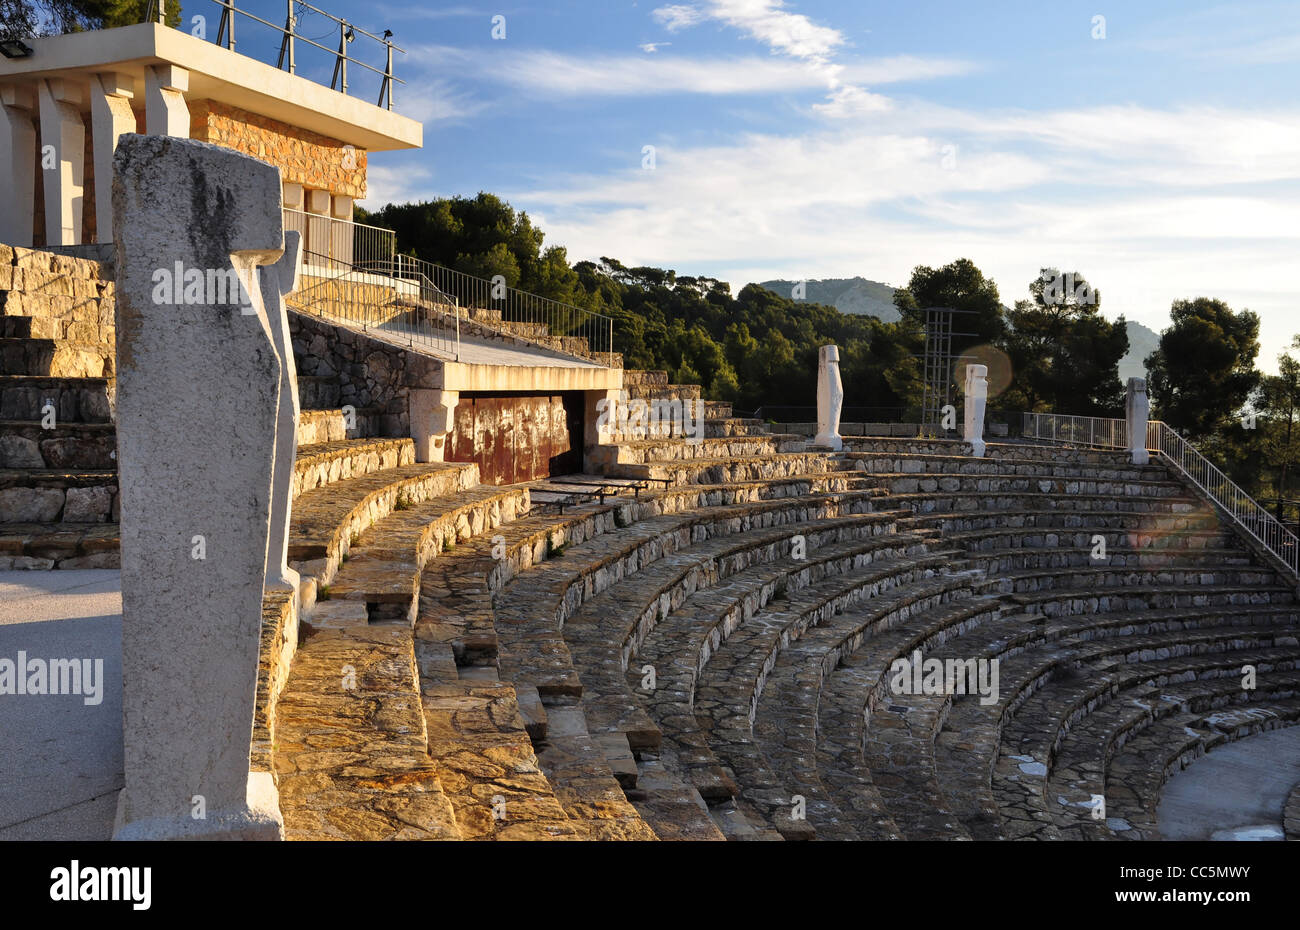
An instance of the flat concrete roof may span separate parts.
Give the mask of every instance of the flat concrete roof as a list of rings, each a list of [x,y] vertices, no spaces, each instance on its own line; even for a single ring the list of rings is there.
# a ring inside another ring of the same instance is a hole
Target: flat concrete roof
[[[176,29],[150,22],[131,26],[27,40],[34,53],[25,59],[0,59],[0,82],[20,82],[42,78],[61,78],[84,82],[88,72],[117,71],[135,78],[137,98],[143,94],[145,66],[169,63],[189,70],[188,100],[211,99],[372,151],[418,148],[422,145],[422,123],[409,118]],[[401,84],[394,91],[400,101]]]

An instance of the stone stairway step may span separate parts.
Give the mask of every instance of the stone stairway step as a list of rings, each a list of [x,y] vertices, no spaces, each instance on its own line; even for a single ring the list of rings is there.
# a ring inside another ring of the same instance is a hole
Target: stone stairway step
[[[75,421],[58,423],[50,429],[43,428],[38,420],[0,420],[0,468],[75,469],[89,469],[112,470],[116,468],[116,452],[115,429],[112,423],[80,423]]]
[[[1108,509],[1118,513],[1133,513],[1146,515],[1167,514],[1193,514],[1205,506],[1193,497],[1181,496],[1129,498],[1102,494],[1074,494],[1063,496],[1054,493],[1020,492],[935,491],[891,494],[885,500],[890,507],[910,509],[920,517],[936,512],[964,511],[1011,511],[1052,508],[1064,512],[1083,510]]]
[[[49,338],[16,338],[0,337],[0,374],[63,378],[99,377],[112,377],[113,359],[105,347],[92,343],[81,343]]]
[[[410,438],[360,438],[334,441],[298,446],[290,493],[295,497],[304,492],[349,479],[414,463],[414,443]]]
[[[1083,591],[1098,591],[1121,587],[1126,589],[1137,588],[1215,587],[1248,588],[1278,588],[1278,572],[1265,566],[1250,565],[1243,567],[1203,566],[1181,567],[1094,567],[1071,566],[1065,574],[1058,567],[1019,569],[990,574],[985,584],[986,591],[1010,595],[1055,592],[1062,594]]]
[[[872,560],[881,549],[897,554],[921,548],[921,539],[882,532],[890,525],[877,521],[845,525],[836,520],[785,525],[780,533],[713,539],[661,560],[623,583],[587,601],[565,622],[564,637],[583,682],[583,701],[589,724],[597,731],[615,730],[626,735],[635,749],[656,747],[661,734],[634,696],[626,679],[630,661],[659,619],[668,617],[694,595],[726,582],[727,596],[738,606],[747,596],[764,597],[764,592],[786,591],[827,575],[838,575]],[[805,537],[806,555],[801,561],[790,558],[795,534]]]
[[[0,523],[0,570],[25,569],[46,570],[50,569],[119,568],[119,526],[115,523]]]
[[[1082,507],[1069,510],[1043,507],[1014,507],[1004,510],[985,511],[975,510],[951,511],[937,510],[913,516],[913,524],[941,529],[955,545],[962,545],[970,551],[979,551],[972,541],[1001,533],[1013,534],[1023,531],[1032,546],[1045,534],[1081,533],[1091,531],[1088,541],[1078,541],[1078,545],[1092,545],[1090,535],[1126,531],[1135,535],[1137,545],[1153,544],[1165,540],[1176,541],[1180,534],[1192,532],[1220,532],[1225,540],[1237,541],[1213,513],[1205,509],[1184,513],[1141,512]]]
[[[612,475],[633,478],[650,478],[674,485],[693,484],[730,484],[750,481],[786,478],[825,473],[833,462],[830,453],[810,452],[799,452],[712,459],[693,459],[681,461],[655,461],[638,464],[619,464],[605,466],[605,472]]]
[[[276,746],[273,755],[287,839],[460,839],[453,806],[428,753],[428,738],[414,659],[413,634],[408,624],[380,624],[349,628],[318,630],[299,646],[289,678],[276,706]]]
[[[1150,726],[1127,744],[1113,759],[1107,781],[1107,826],[1115,838],[1159,840],[1155,814],[1162,789],[1172,769],[1185,767],[1206,753],[1221,745],[1256,733],[1300,723],[1300,699],[1269,701],[1237,709],[1172,715]]]
[[[579,834],[540,768],[514,688],[507,683],[463,680],[428,681],[421,677],[422,705],[428,731],[429,752],[453,808],[460,833],[465,839],[531,840],[538,839],[577,839]]]
[[[11,420],[41,421],[45,415],[44,409],[48,404],[55,412],[56,422],[110,423],[110,406],[108,400],[109,381],[105,378],[83,378],[18,375],[0,375],[0,419]]]
[[[1046,810],[1064,838],[1084,839],[1097,828],[1092,826],[1095,797],[1105,798],[1105,773],[1112,754],[1145,727],[1170,714],[1235,706],[1250,702],[1300,696],[1300,671],[1274,669],[1270,663],[1285,654],[1280,650],[1265,650],[1265,667],[1259,669],[1256,691],[1242,690],[1240,668],[1222,668],[1220,677],[1199,677],[1190,681],[1169,681],[1170,675],[1158,662],[1150,669],[1143,665],[1121,667],[1122,676],[1110,676],[1105,684],[1112,684],[1108,700],[1091,708],[1083,718],[1073,722],[1068,731],[1057,736],[1054,747],[1038,747],[1022,729],[1021,718],[1034,713],[1036,708],[1023,709],[1004,733],[1003,753],[995,771],[995,792],[1010,799],[1003,805],[1029,810]],[[1014,761],[1047,759],[1048,776],[1019,779],[1010,766]],[[1259,661],[1260,652],[1243,655]],[[1022,746],[1023,752],[1015,753],[1007,747]]]
[[[1246,550],[1201,548],[1181,549],[1142,549],[1108,548],[1104,558],[1093,559],[1094,549],[1065,547],[1035,549],[1025,547],[1008,549],[976,551],[966,550],[966,562],[996,578],[1050,570],[1087,571],[1101,569],[1117,570],[1122,569],[1149,571],[1178,571],[1201,570],[1209,572],[1247,569],[1276,576],[1271,570],[1258,566]]]
[[[1181,669],[1214,665],[1218,660],[1204,657],[1242,649],[1268,647],[1293,638],[1283,629],[1238,627],[1123,634],[1126,627],[1115,624],[1094,627],[1085,634],[1053,639],[1024,642],[1032,633],[1007,631],[1024,621],[1006,617],[994,628],[988,626],[927,653],[927,660],[999,658],[999,698],[993,703],[943,695],[908,696],[907,706],[932,725],[931,737],[943,746],[939,770],[950,804],[978,838],[1001,838],[990,780],[998,758],[1003,729],[1012,715],[1038,691],[1070,669],[1088,665],[1099,675],[1110,664],[1163,659],[1196,658],[1180,664]],[[1046,814],[1032,819],[1047,824],[1046,836],[1053,836]],[[1011,642],[1019,643],[1013,653],[1006,649]]]
[[[431,497],[441,497],[477,484],[477,467],[456,463],[399,466],[304,492],[295,499],[291,513],[289,540],[289,559],[300,572],[316,578],[318,586],[331,583],[343,556],[348,552],[354,537],[401,506],[417,504]]]

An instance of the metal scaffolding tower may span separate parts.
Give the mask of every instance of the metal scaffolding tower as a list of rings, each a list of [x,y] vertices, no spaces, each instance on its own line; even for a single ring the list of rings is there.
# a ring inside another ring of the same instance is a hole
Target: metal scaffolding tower
[[[975,333],[953,333],[954,315],[974,312],[939,307],[925,309],[925,323],[924,330],[926,341],[923,365],[924,389],[921,416],[923,426],[939,429],[943,416],[943,408],[952,404],[955,391],[953,366],[956,361],[974,356],[954,356],[952,352],[952,341],[954,336],[975,336]]]

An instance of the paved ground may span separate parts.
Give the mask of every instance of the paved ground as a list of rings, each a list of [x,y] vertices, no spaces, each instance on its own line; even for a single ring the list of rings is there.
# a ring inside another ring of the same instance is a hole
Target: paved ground
[[[603,367],[593,362],[551,351],[541,347],[521,347],[473,336],[466,335],[461,337],[459,361],[466,364],[533,367],[592,368]],[[372,328],[368,333],[377,338],[403,346],[408,346],[405,327],[399,324]],[[451,354],[438,346],[422,344],[417,337],[414,347],[440,357],[450,358]]]
[[[1283,840],[1282,809],[1290,790],[1300,779],[1300,726],[1263,733],[1217,748],[1168,780],[1157,813],[1157,825],[1163,837],[1169,840]]]
[[[103,570],[37,572],[0,572],[0,656],[16,663],[20,649],[31,659],[103,659],[102,702],[89,706],[81,695],[0,695],[0,809],[0,839],[108,839],[111,834],[118,790],[122,787],[121,678],[121,605],[119,572]]]

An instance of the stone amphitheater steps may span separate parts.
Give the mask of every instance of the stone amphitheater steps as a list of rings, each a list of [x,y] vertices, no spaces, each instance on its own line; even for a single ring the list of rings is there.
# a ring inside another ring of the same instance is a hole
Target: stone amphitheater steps
[[[413,632],[407,622],[369,625],[346,624],[336,629],[319,624],[299,647],[286,685],[276,704],[276,744],[273,757],[287,839],[460,839],[455,812],[428,751],[428,739],[414,657]]]
[[[929,577],[949,561],[952,554],[939,552],[884,561],[853,573],[850,579],[834,579],[792,594],[748,620],[719,646],[700,675],[693,704],[695,716],[718,757],[735,773],[743,794],[786,838],[813,838],[816,830],[805,820],[791,821],[791,795],[778,768],[772,765],[751,729],[769,672],[776,665],[780,652],[794,642],[810,627],[858,601],[869,602],[885,598],[890,591]],[[813,802],[824,803],[825,794],[816,783],[808,782]],[[844,826],[840,824],[839,836],[850,838]],[[827,826],[838,826],[831,817]]]
[[[773,502],[778,506],[742,505],[743,516],[728,507],[693,515],[650,518],[618,534],[601,537],[526,575],[504,590],[497,603],[497,628],[503,644],[502,667],[538,686],[543,696],[580,698],[583,690],[562,630],[584,603],[633,575],[652,590],[652,604],[666,588],[688,592],[718,573],[711,560],[722,560],[718,565],[743,564],[766,548],[769,559],[789,551],[793,534],[805,535],[812,550],[830,534],[872,533],[894,524],[891,515],[863,514],[818,519],[818,507],[797,500]]]
[[[1016,457],[1014,452],[996,457],[976,458],[966,455],[906,452],[901,450],[874,452],[845,452],[843,458],[857,469],[878,477],[894,479],[904,475],[916,478],[931,476],[953,477],[964,476],[996,477],[1010,475],[1025,477],[1041,477],[1058,481],[1067,481],[1083,479],[1128,482],[1170,482],[1169,470],[1163,465],[1136,466],[1124,461],[1108,464],[1065,462],[1052,458]]]
[[[922,538],[891,534],[892,524],[883,520],[839,527],[821,534],[810,523],[782,527],[780,534],[745,535],[742,549],[730,538],[706,541],[685,551],[682,562],[671,556],[632,578],[633,585],[623,584],[584,603],[565,623],[564,635],[583,685],[582,704],[593,733],[615,734],[642,755],[662,751],[663,734],[641,703],[650,696],[639,692],[648,657],[638,644],[658,631],[657,620],[679,620],[688,611],[697,621],[706,608],[711,620],[695,628],[702,631],[701,650],[712,630],[718,635],[726,625],[724,617],[755,611],[779,592],[810,590],[809,583],[823,581],[823,602],[872,582],[852,574],[870,563],[923,549]],[[695,732],[676,731],[665,753],[675,760],[674,771],[704,799],[716,804],[734,796],[736,788]],[[672,663],[650,693],[656,698],[679,693],[680,656],[667,657]],[[790,560],[789,535],[797,531],[804,535],[808,548],[805,560]]]
[[[458,543],[510,521],[529,507],[527,489],[482,486],[412,504],[401,505],[406,498],[399,498],[397,511],[383,517],[359,534],[330,585],[329,594],[332,600],[364,604],[367,621],[402,620],[415,623],[421,574],[427,562],[439,552],[452,549]]]
[[[881,603],[868,602],[867,611],[851,610],[835,615],[809,630],[779,654],[754,713],[754,732],[775,769],[793,789],[807,797],[808,817],[820,838],[898,839],[901,835],[861,760],[861,729],[864,704],[847,705],[840,698],[853,691],[865,703],[867,691],[859,687],[832,694],[826,689],[841,660],[898,615],[900,608],[921,605],[918,610],[941,616],[941,627],[977,622],[982,615],[1000,610],[995,599],[969,597],[969,581],[960,576],[940,575],[899,589],[902,599],[880,598]],[[843,670],[860,686],[864,683],[853,668]]]
[[[867,472],[871,480],[894,496],[918,494],[962,493],[996,493],[1000,496],[1011,494],[1033,494],[1057,497],[1067,495],[1095,498],[1188,499],[1188,493],[1184,486],[1167,478],[1162,480],[1085,477],[1060,477],[1049,475],[1029,475],[1007,472],[966,474],[928,474]]]
[[[120,564],[119,553],[119,529],[116,523],[0,523],[0,570],[23,569],[47,570],[57,568],[61,569],[118,568]]]
[[[57,423],[51,428],[43,428],[38,420],[0,420],[0,468],[69,468],[116,469],[115,427],[110,423],[85,423],[73,422]]]
[[[727,484],[820,474],[830,471],[835,463],[830,453],[800,452],[714,459],[696,458],[683,460],[653,461],[637,464],[619,464],[605,466],[605,472],[612,476],[630,478],[647,478],[675,485],[692,484]]]
[[[291,512],[288,554],[291,565],[305,577],[313,577],[318,588],[330,585],[355,536],[399,507],[399,502],[412,505],[433,497],[442,497],[477,483],[477,467],[454,463],[422,464],[387,469],[303,492],[294,500]]]
[[[295,498],[303,492],[376,472],[415,464],[414,443],[410,438],[359,438],[298,445],[290,494]]]
[[[109,380],[105,378],[70,378],[22,375],[0,375],[0,419],[40,422],[43,416],[43,407],[48,403],[53,405],[58,423],[74,422],[83,423],[110,423],[110,409],[108,399]]]
[[[97,344],[76,342],[59,339],[35,337],[0,337],[0,374],[79,378],[112,376],[112,356],[106,357],[104,349]]]
[[[1235,664],[1198,668],[1196,679],[1177,682],[1168,662],[1121,667],[1105,678],[1102,699],[1065,730],[1052,733],[1054,746],[1035,746],[1021,719],[1037,710],[1028,706],[1005,732],[1003,752],[995,771],[995,792],[1006,797],[1007,806],[1046,811],[1063,838],[1085,839],[1099,830],[1093,824],[1093,797],[1105,797],[1105,774],[1113,753],[1148,726],[1169,715],[1300,695],[1300,670],[1278,668],[1295,662],[1282,650],[1264,650],[1267,660],[1260,666],[1261,652],[1240,654],[1240,659],[1252,658],[1259,669],[1256,690],[1242,690],[1238,654],[1229,654]],[[1049,770],[1045,777],[1019,778],[1010,764],[1040,760]],[[1008,744],[1025,748],[1022,753],[1008,755]]]
[[[1133,840],[1161,840],[1156,826],[1156,811],[1163,786],[1173,770],[1185,767],[1206,753],[1223,744],[1268,730],[1300,724],[1300,697],[1285,700],[1265,701],[1240,708],[1172,715],[1154,724],[1132,739],[1112,760],[1107,783],[1107,827],[1115,838]]]
[[[1129,613],[1117,616],[1082,615],[1069,618],[1070,622],[1050,625],[1031,616],[1005,617],[927,652],[926,659],[999,659],[999,699],[990,706],[968,697],[941,695],[911,695],[893,700],[909,708],[909,718],[924,719],[929,730],[922,743],[914,741],[910,750],[918,766],[928,765],[936,742],[943,748],[938,758],[938,772],[952,810],[962,818],[977,838],[1002,838],[990,777],[997,762],[1002,733],[1012,716],[1043,687],[1073,669],[1188,655],[1205,656],[1246,645],[1272,645],[1276,637],[1288,637],[1285,625],[1218,627],[1223,612],[1203,611],[1197,619],[1180,620],[1168,613],[1146,617]],[[1286,620],[1286,614],[1265,612],[1245,619]],[[1044,814],[1031,819],[1041,823],[1051,819]],[[1044,838],[1055,838],[1049,827]],[[1024,830],[1012,823],[1007,829]]]

